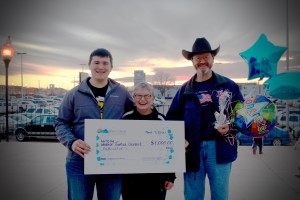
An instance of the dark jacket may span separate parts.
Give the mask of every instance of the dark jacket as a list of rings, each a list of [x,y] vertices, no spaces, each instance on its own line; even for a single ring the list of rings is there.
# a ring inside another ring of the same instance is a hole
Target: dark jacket
[[[194,75],[190,80],[185,83],[180,87],[173,100],[169,110],[167,114],[167,120],[183,120],[185,123],[185,138],[189,143],[186,154],[186,168],[188,172],[195,172],[199,171],[200,161],[200,117],[201,107],[195,94],[194,86],[196,75]],[[214,140],[216,141],[217,163],[227,163],[236,160],[237,156],[237,145],[236,140],[232,146],[229,141],[224,137],[220,134],[214,134]],[[228,91],[232,93],[231,105],[232,109],[237,101],[243,101],[243,98],[238,86],[238,85],[228,78],[220,75],[213,72],[213,77],[215,81],[213,88],[214,91]],[[217,95],[212,97],[212,100],[214,104],[214,110],[219,112]],[[206,126],[213,126],[213,124],[210,124]]]

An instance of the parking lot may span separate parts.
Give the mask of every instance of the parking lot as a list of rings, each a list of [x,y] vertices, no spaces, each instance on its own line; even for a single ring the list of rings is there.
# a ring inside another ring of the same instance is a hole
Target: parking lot
[[[12,132],[9,138],[9,142],[6,142],[6,138],[2,137],[0,144],[0,157],[1,161],[0,174],[1,179],[0,195],[0,199],[8,200],[23,199],[46,200],[54,200],[66,199],[67,195],[67,188],[64,165],[65,163],[66,150],[57,140],[41,139],[34,139],[23,142],[18,142]],[[252,151],[250,146],[240,146],[238,159],[233,163],[232,173],[230,183],[230,200],[262,200],[269,199],[276,200],[283,199],[296,200],[300,199],[300,179],[294,176],[298,171],[300,164],[300,149],[294,150],[292,145],[295,141],[293,139],[290,145],[282,146],[264,146],[264,155],[252,155]],[[173,189],[167,193],[167,200],[183,200],[183,180],[182,173],[177,173],[177,178]],[[165,114],[169,106],[169,102],[164,106],[159,106],[158,110]],[[208,180],[206,188],[206,200],[210,199]]]
[[[35,140],[23,142],[17,142],[12,135],[7,143],[4,139],[0,143],[0,154],[1,166],[0,175],[1,179],[0,195],[0,199],[7,200],[32,199],[35,200],[62,200],[67,199],[67,188],[64,165],[65,163],[66,149],[60,143],[55,140]],[[252,155],[252,151],[250,146],[240,146],[238,159],[233,163],[232,173],[230,183],[230,200],[264,200],[268,199],[277,200],[285,199],[292,200],[296,200],[300,199],[300,179],[294,176],[300,165],[300,149],[294,150],[292,146],[264,146],[264,154],[260,155]],[[174,188],[167,193],[167,200],[183,200],[183,184],[182,173],[177,173],[177,177]],[[206,200],[210,199],[208,183],[206,189]]]

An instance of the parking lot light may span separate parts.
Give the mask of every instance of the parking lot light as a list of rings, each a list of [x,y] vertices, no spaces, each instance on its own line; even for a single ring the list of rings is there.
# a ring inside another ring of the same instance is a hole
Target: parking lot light
[[[5,64],[6,76],[6,130],[5,128],[6,139],[7,143],[9,141],[8,122],[8,70],[9,64],[11,60],[14,55],[14,47],[12,46],[10,36],[8,36],[8,38],[6,42],[3,46],[1,50],[1,54],[4,62]],[[1,142],[1,138],[0,136],[0,140]]]

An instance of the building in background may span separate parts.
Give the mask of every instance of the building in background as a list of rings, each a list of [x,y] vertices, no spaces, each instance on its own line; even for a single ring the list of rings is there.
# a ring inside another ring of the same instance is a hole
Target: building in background
[[[65,94],[68,90],[58,87],[56,87],[55,84],[49,84],[49,87],[45,88],[41,88],[27,87],[24,88],[24,94],[27,95],[41,94],[54,95],[61,95]],[[267,96],[265,87],[263,85],[259,85],[255,83],[238,83],[240,89],[243,96],[249,95],[251,93],[254,95],[265,95]],[[165,85],[166,89],[164,97],[159,90],[157,85],[153,85],[154,89],[155,96],[159,97],[163,97],[167,99],[172,99],[175,95],[178,89],[181,85]],[[135,71],[134,72],[134,84],[140,83],[145,81],[145,74],[143,70],[137,70]],[[8,88],[9,96],[14,96],[18,97],[21,96],[21,86],[19,86],[9,85]],[[0,99],[5,99],[5,85],[0,85]],[[88,73],[80,72],[82,75],[80,79],[81,81],[88,77]]]
[[[240,89],[242,94],[244,97],[250,94],[257,95],[266,95],[266,87],[265,89],[264,85],[260,85],[256,83],[238,83]]]
[[[146,80],[146,76],[143,70],[135,70],[134,73],[134,86],[139,83],[141,82],[145,82]]]
[[[85,72],[79,72],[79,83],[80,83],[89,76],[89,74]]]

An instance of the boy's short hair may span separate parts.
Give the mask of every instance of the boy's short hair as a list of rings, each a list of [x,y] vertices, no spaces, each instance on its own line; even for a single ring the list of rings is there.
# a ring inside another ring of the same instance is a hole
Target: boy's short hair
[[[95,50],[90,54],[89,63],[88,63],[90,66],[92,58],[94,56],[106,57],[110,57],[109,58],[112,66],[113,64],[113,59],[111,53],[107,50],[103,48],[99,48]]]

